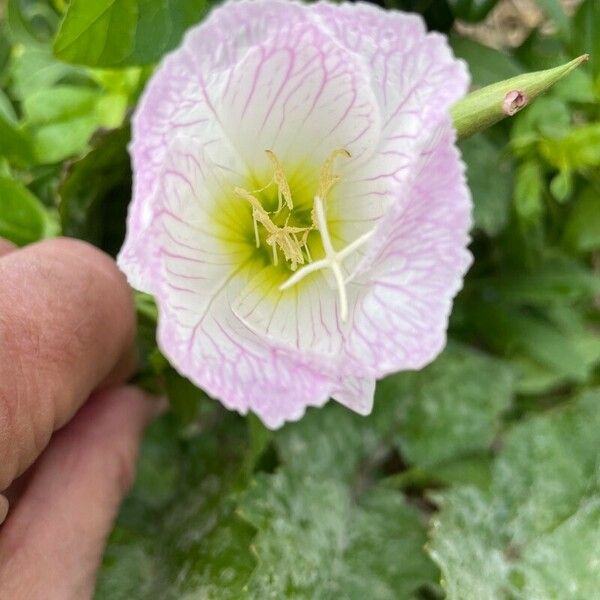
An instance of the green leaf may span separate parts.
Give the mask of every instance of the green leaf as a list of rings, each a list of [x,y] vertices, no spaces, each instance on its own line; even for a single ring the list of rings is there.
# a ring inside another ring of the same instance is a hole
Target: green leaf
[[[493,277],[480,279],[473,282],[473,286],[477,288],[482,294],[494,297],[503,304],[538,306],[543,309],[551,305],[563,305],[567,302],[582,300],[591,300],[600,293],[600,275],[585,267],[578,262],[563,256],[559,255],[550,257],[542,263],[537,265],[535,269],[500,273]]]
[[[199,21],[207,9],[207,0],[101,0],[91,3],[86,0],[72,0],[57,35],[54,45],[54,54],[63,61],[94,66],[109,67],[155,63],[163,54],[178,44],[184,31],[191,25]]]
[[[569,19],[560,1],[561,0],[538,0],[538,4],[547,17],[553,22],[561,36],[565,38],[568,38],[570,31],[570,26]]]
[[[515,597],[532,598],[569,598],[575,600],[586,600],[594,596],[597,586],[597,565],[600,558],[600,481],[598,469],[600,462],[597,434],[600,423],[600,392],[594,391],[582,395],[569,405],[529,419],[515,426],[509,434],[493,468],[492,482],[488,491],[467,487],[456,488],[438,496],[442,504],[441,512],[435,517],[429,551],[442,570],[442,583],[446,589],[448,600]]]
[[[527,151],[534,147],[543,138],[560,138],[568,134],[571,126],[571,110],[564,100],[550,96],[540,98],[527,110],[520,113],[515,117],[511,131],[511,145],[518,154],[528,156]]]
[[[452,49],[456,56],[465,60],[468,64],[474,87],[480,87],[490,85],[519,75],[523,73],[523,67],[508,54],[479,43],[470,39],[453,34],[449,37]]]
[[[259,477],[243,498],[240,513],[258,529],[255,545],[258,564],[248,583],[248,597],[261,599],[302,598],[361,599],[367,597],[377,600],[409,599],[417,588],[435,577],[435,568],[427,561],[422,549],[425,537],[418,513],[407,506],[401,494],[392,490],[373,489],[354,506],[347,489],[340,483],[310,478],[301,479],[280,471],[276,475]]]
[[[22,246],[36,241],[53,234],[53,224],[45,208],[33,194],[24,186],[18,182],[5,176],[0,176],[0,236]]]
[[[590,66],[594,79],[598,80],[600,73],[600,4],[595,0],[584,0],[573,19],[572,36],[571,44],[575,52],[581,51],[590,54]]]
[[[126,97],[117,94],[109,95],[95,89],[68,85],[61,85],[39,91],[27,97],[24,102],[24,110],[27,124],[33,134],[36,155],[41,162],[48,163],[56,162],[85,151],[92,134],[101,127],[111,128],[117,127],[122,123],[126,108]]]
[[[543,194],[545,185],[542,168],[539,162],[535,159],[531,159],[520,164],[517,170],[514,194],[514,204],[516,212],[523,221],[527,223],[534,223],[538,221],[541,216],[544,209],[543,200]]]
[[[213,401],[205,401],[202,410],[202,433],[181,438],[178,421],[168,415],[153,424],[143,444],[137,480],[132,493],[125,503],[108,545],[99,579],[96,598],[109,600],[155,599],[174,600],[204,598],[238,599],[257,562],[249,548],[256,530],[235,514],[235,487],[245,483],[238,479],[247,443],[243,421],[230,414],[224,415]]]
[[[570,170],[564,169],[555,175],[552,179],[550,185],[550,191],[552,195],[559,203],[563,203],[567,202],[572,194],[574,185],[573,176]]]
[[[21,166],[30,164],[35,161],[34,156],[33,142],[29,132],[9,119],[4,115],[0,113],[0,157],[4,157],[15,164]]]
[[[514,175],[512,162],[509,156],[503,154],[503,148],[484,135],[480,135],[464,140],[459,146],[467,166],[468,184],[473,196],[474,206],[474,224],[490,236],[498,234],[505,226],[507,222],[512,199],[512,188]],[[495,165],[494,169],[488,168],[491,164]]]
[[[600,193],[595,189],[591,187],[587,187],[580,193],[576,199],[564,229],[564,241],[567,246],[579,252],[591,252],[600,248]]]
[[[588,59],[588,55],[583,55],[568,63],[556,68],[524,74],[488,86],[473,92],[455,104],[451,111],[454,123],[459,139],[465,138],[489,127],[507,116],[503,106],[506,95],[510,92],[517,91],[525,95],[529,103],[550,88],[558,81],[567,75]]]
[[[43,90],[47,90],[57,84],[65,82],[79,82],[89,84],[88,78],[84,69],[58,61],[52,55],[49,49],[45,46],[37,46],[27,45],[12,58],[11,75],[13,80],[12,91],[18,99],[23,100],[29,96]]]
[[[389,395],[393,394],[402,399],[399,409],[400,419],[396,440],[403,456],[410,463],[424,468],[489,449],[499,429],[500,416],[511,404],[514,380],[512,370],[508,365],[465,346],[451,344],[433,364],[418,373],[394,375],[380,384],[386,387]]]
[[[540,152],[549,163],[560,170],[573,170],[585,168],[591,168],[600,166],[600,123],[591,123],[573,129],[560,139],[545,139],[540,144]]]
[[[460,19],[470,22],[477,22],[483,20],[495,6],[498,0],[449,0],[449,4],[451,7],[455,16]]]
[[[60,200],[59,208],[64,234],[88,241],[115,255],[121,246],[124,238],[126,213],[131,194],[131,168],[126,146],[130,137],[129,128],[123,127],[96,138],[94,148],[83,157],[68,166],[58,190]]]

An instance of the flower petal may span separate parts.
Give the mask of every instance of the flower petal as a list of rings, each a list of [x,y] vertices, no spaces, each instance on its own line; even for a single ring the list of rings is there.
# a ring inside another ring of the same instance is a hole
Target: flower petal
[[[334,218],[343,224],[340,234],[347,244],[364,233],[364,223],[372,223],[382,216],[387,208],[399,195],[399,189],[410,175],[415,158],[419,155],[420,149],[447,114],[450,107],[467,92],[470,78],[465,63],[454,57],[444,36],[436,33],[427,33],[422,18],[418,15],[383,10],[376,6],[364,4],[350,4],[334,5],[327,2],[319,2],[313,7],[322,24],[341,44],[362,58],[370,70],[372,87],[378,103],[382,121],[382,136],[376,152],[367,160],[348,169],[348,176],[343,176],[331,208]]]
[[[373,378],[362,378],[349,376],[343,380],[342,386],[332,392],[332,398],[357,413],[363,415],[369,415],[372,410],[374,398],[376,380]]]
[[[349,372],[378,377],[403,369],[419,369],[432,361],[445,345],[447,324],[453,298],[462,286],[462,279],[473,259],[467,249],[471,219],[471,200],[464,176],[464,167],[454,143],[455,134],[448,117],[446,123],[435,132],[421,153],[416,170],[403,198],[394,205],[378,225],[370,244],[368,253],[355,275],[365,291],[357,305],[348,339],[347,351],[351,358]]]

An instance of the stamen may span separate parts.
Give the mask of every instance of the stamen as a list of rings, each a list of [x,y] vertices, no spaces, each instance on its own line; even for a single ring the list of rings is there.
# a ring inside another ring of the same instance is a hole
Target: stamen
[[[274,173],[273,178],[278,188],[278,206],[277,213],[283,208],[283,200],[285,200],[286,205],[290,211],[293,209],[293,204],[291,191],[281,164],[275,154],[270,150],[265,150],[266,154],[273,166]]]
[[[352,253],[365,244],[373,236],[374,230],[369,231],[355,240],[339,252],[334,249],[328,229],[322,197],[316,196],[314,200],[314,213],[325,253],[325,258],[312,263],[299,270],[278,288],[283,291],[295,285],[311,273],[328,268],[332,270],[338,290],[340,309],[340,319],[346,322],[348,310],[347,289],[342,270],[342,261]]]
[[[340,180],[340,176],[333,174],[333,165],[336,158],[342,156],[347,158],[351,158],[350,152],[344,149],[335,149],[325,161],[322,167],[317,195],[324,202],[331,188]],[[313,226],[318,228],[314,206],[311,214]]]

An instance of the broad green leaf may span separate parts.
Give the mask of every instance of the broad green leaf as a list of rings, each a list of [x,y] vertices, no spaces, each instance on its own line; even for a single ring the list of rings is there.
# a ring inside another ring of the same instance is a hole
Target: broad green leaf
[[[28,189],[18,182],[5,176],[0,176],[0,236],[19,245],[23,245],[34,242],[53,233],[53,223],[47,211],[39,201]]]
[[[526,420],[516,425],[508,435],[493,469],[492,482],[487,492],[469,486],[457,488],[437,496],[442,506],[441,512],[435,517],[429,551],[442,570],[442,584],[446,589],[448,600],[478,600],[482,598],[568,598],[572,600],[589,600],[597,591],[600,554],[600,451],[596,440],[600,422],[600,391],[590,391],[566,406]]]
[[[152,600],[159,598],[166,600],[213,598],[237,600],[257,563],[250,547],[255,534],[255,529],[235,514],[236,487],[245,485],[238,477],[247,443],[242,420],[230,414],[224,416],[213,401],[206,401],[202,413],[202,431],[191,437],[182,438],[178,423],[169,414],[154,424],[143,444],[137,480],[133,491],[122,510],[105,555],[96,596],[97,600]]]
[[[91,3],[86,0],[72,0],[57,35],[54,45],[54,54],[63,61],[93,66],[110,67],[154,63],[164,54],[178,44],[184,31],[202,18],[207,8],[207,0],[99,0]]]
[[[366,493],[355,506],[347,488],[338,482],[311,478],[298,478],[281,471],[275,475],[259,477],[242,499],[240,513],[258,529],[255,546],[258,564],[248,583],[248,597],[259,599],[307,598],[344,599],[402,600],[410,598],[422,584],[435,580],[435,569],[426,559],[422,549],[425,540],[421,520],[417,512],[407,506],[401,494],[392,490],[376,489]]]
[[[275,435],[275,443],[283,461],[291,472],[300,476],[309,475],[319,478],[333,478],[351,481],[357,474],[358,466],[380,443],[386,432],[392,431],[397,424],[393,412],[397,410],[399,398],[387,394],[383,387],[378,387],[374,413],[366,419],[350,412],[345,408],[332,402],[323,409],[309,409],[301,421],[287,425]]]
[[[514,173],[512,160],[504,153],[504,149],[495,143],[488,137],[481,135],[464,140],[459,146],[467,166],[468,184],[473,196],[474,208],[474,224],[490,236],[498,234],[506,225],[511,204]],[[489,168],[490,164],[496,165],[494,169]]]
[[[393,376],[382,382],[390,396],[395,394],[398,399],[400,418],[396,439],[403,457],[410,463],[424,468],[489,449],[499,429],[499,419],[511,403],[514,379],[512,371],[509,366],[484,354],[456,344],[451,344],[433,364],[418,373]]]
[[[125,115],[127,99],[121,95],[107,95],[96,89],[69,85],[61,85],[39,91],[27,97],[24,102],[24,111],[27,124],[33,135],[35,152],[40,162],[47,163],[56,162],[85,151],[92,135],[99,127],[114,128],[121,124]]]
[[[552,69],[523,74],[487,86],[471,93],[454,105],[451,111],[453,120],[459,139],[466,138],[475,133],[486,129],[507,116],[503,103],[507,93],[517,91],[526,96],[528,103],[549,89],[557,82],[589,59],[587,55],[583,55],[566,64]]]

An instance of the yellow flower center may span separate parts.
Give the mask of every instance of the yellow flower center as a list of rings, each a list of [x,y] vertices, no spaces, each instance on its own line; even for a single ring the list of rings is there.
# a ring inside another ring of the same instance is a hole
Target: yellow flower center
[[[273,168],[273,175],[267,186],[251,191],[237,186],[234,190],[235,197],[250,204],[256,249],[265,244],[270,250],[273,266],[278,267],[280,252],[293,273],[287,280],[280,280],[276,287],[281,292],[295,286],[306,277],[321,270],[330,270],[333,276],[332,280],[338,292],[338,307],[341,320],[345,321],[348,316],[349,305],[347,284],[352,277],[344,274],[343,261],[369,241],[374,230],[366,232],[339,251],[334,248],[328,225],[326,200],[331,190],[340,179],[334,172],[334,162],[339,157],[350,158],[350,153],[343,149],[333,150],[323,164],[318,182],[316,193],[312,198],[312,207],[304,199],[299,207],[295,207],[291,189],[279,159],[271,150],[265,151]],[[269,212],[257,197],[273,185],[277,187],[277,208]],[[313,260],[309,247],[309,237],[314,234],[318,251],[317,260]]]
[[[236,196],[251,204],[256,247],[261,248],[261,235],[260,228],[264,229],[265,243],[272,249],[273,263],[277,267],[279,260],[279,252],[282,253],[292,271],[296,271],[299,265],[312,262],[308,241],[311,232],[319,229],[319,226],[314,203],[311,213],[310,223],[303,226],[291,226],[289,222],[294,213],[294,204],[291,191],[281,163],[275,154],[270,150],[265,151],[273,167],[273,177],[267,185],[257,190],[249,191],[243,188],[237,187],[233,190]],[[350,159],[350,153],[346,150],[338,149],[333,151],[323,164],[319,181],[318,190],[315,199],[320,198],[323,203],[331,189],[340,179],[333,171],[334,162],[336,158],[342,156]],[[278,204],[275,213],[270,213],[263,207],[256,195],[273,185],[277,186]],[[282,224],[278,224],[285,210],[286,213]]]

